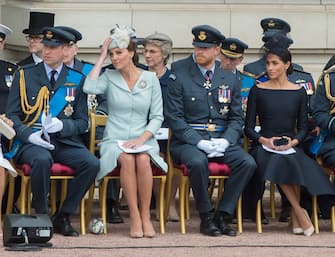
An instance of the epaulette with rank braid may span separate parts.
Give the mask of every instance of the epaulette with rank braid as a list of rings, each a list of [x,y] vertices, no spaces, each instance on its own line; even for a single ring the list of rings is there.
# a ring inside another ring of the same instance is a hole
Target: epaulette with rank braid
[[[256,79],[256,76],[253,74],[249,72],[245,71],[240,71],[241,73],[245,75]]]
[[[330,111],[329,109],[329,114],[331,114],[335,113],[335,97],[331,95],[331,90],[330,75],[328,74],[335,72],[335,68],[331,68],[323,72],[323,78],[326,95],[326,96],[331,102]]]
[[[38,93],[38,94],[35,105],[31,106],[28,101],[26,91],[26,87],[24,75],[24,69],[20,69],[19,71],[20,77],[20,98],[22,111],[26,114],[26,116],[24,120],[25,124],[29,118],[29,116],[33,114],[34,112],[34,117],[26,126],[30,126],[36,122],[40,115],[43,109],[44,112],[48,113],[49,111],[49,91],[46,85],[42,86]]]

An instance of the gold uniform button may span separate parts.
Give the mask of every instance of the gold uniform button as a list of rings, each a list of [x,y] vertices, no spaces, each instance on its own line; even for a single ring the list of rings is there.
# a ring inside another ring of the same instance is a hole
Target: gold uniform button
[[[195,101],[195,97],[192,97],[191,100],[194,101]]]
[[[208,96],[211,96],[213,94],[210,92],[209,91]]]
[[[209,123],[212,123],[212,119],[209,119]]]
[[[210,106],[210,109],[213,109],[213,106]]]

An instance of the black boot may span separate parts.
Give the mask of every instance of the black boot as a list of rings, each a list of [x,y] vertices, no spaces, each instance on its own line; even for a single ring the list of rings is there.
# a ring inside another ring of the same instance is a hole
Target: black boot
[[[237,234],[236,230],[229,225],[231,224],[229,224],[231,221],[232,220],[231,215],[223,211],[217,211],[214,216],[214,218],[213,220],[216,225],[220,230],[222,235],[232,236],[236,236]]]
[[[124,223],[123,219],[120,215],[118,211],[118,206],[116,201],[114,200],[107,200],[107,222],[115,224]]]

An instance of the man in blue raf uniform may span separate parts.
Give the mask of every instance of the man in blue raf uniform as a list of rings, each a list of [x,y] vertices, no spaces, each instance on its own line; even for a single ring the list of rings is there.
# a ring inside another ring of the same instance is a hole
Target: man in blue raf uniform
[[[207,25],[202,25],[192,28],[194,50],[193,54],[187,58],[176,62],[172,64],[166,105],[167,109],[166,115],[168,124],[172,131],[171,152],[173,159],[176,163],[186,163],[189,173],[189,177],[197,208],[201,219],[200,232],[205,235],[214,236],[225,235],[236,236],[236,231],[229,224],[237,204],[238,198],[254,172],[256,165],[252,157],[244,151],[238,142],[242,134],[243,118],[241,107],[240,89],[237,81],[233,74],[222,69],[216,59],[220,52],[220,46],[224,36],[216,29]],[[232,171],[226,185],[218,208],[212,220],[211,212],[212,207],[208,192],[208,161],[222,162],[228,164]]]
[[[243,60],[244,51],[248,48],[248,45],[242,41],[236,38],[225,38],[221,45],[221,53],[220,57],[221,61],[221,67],[225,70],[229,71],[236,75],[236,77],[240,82],[241,95],[241,99],[242,109],[244,114],[246,113],[247,101],[250,89],[255,83],[255,79],[251,75],[246,72],[237,70],[237,67]]]
[[[75,212],[82,198],[94,180],[99,169],[99,160],[89,152],[80,139],[80,134],[84,133],[88,128],[87,98],[82,89],[84,78],[82,74],[63,65],[63,58],[64,44],[68,44],[74,41],[73,35],[59,29],[46,27],[43,32],[43,62],[36,65],[26,66],[16,73],[10,93],[7,108],[8,117],[14,122],[14,128],[17,134],[12,151],[16,164],[29,163],[32,169],[31,171],[32,205],[37,213],[48,213],[48,203],[47,198],[49,193],[50,179],[50,170],[52,163],[57,162],[70,166],[76,171],[75,177],[69,184],[67,196],[60,210],[53,218],[53,224],[54,232],[69,236],[78,236],[78,232],[71,226],[69,216]]]
[[[311,107],[312,107],[312,114],[317,126],[319,126],[321,131],[318,140],[318,150],[314,153],[319,156],[320,156],[325,164],[331,167],[335,167],[335,115],[334,117],[335,109],[335,70],[333,67],[322,73]],[[334,204],[331,199],[324,196],[319,196],[318,199],[319,207],[323,217],[329,218],[331,205],[335,205]]]
[[[0,109],[0,114],[1,114],[5,113],[5,109],[6,107],[9,90],[12,84],[14,72],[16,71],[17,67],[18,66],[10,62],[4,60],[0,60],[0,79],[1,77],[0,84],[0,100],[1,104]],[[4,25],[0,24],[0,51],[4,50],[4,49],[6,42],[6,36],[10,35],[13,31],[11,29]]]
[[[0,107],[0,114],[5,113],[6,107],[9,91],[11,87],[13,79],[13,75],[17,68],[15,64],[4,60],[0,60],[0,100],[1,104]],[[6,43],[6,37],[12,33],[11,29],[4,25],[0,24],[0,51],[3,51]],[[2,147],[2,151],[4,152],[8,151],[8,147],[9,143],[8,139],[3,136],[2,135],[0,147]],[[1,208],[1,213],[5,213],[7,204],[8,188],[7,188],[4,195]]]

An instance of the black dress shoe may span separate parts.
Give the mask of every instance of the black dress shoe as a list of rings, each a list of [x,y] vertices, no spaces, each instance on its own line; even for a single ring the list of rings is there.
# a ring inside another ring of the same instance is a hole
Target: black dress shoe
[[[59,233],[65,236],[71,236],[75,237],[79,236],[79,233],[73,228],[67,215],[60,214],[56,214],[53,218],[52,221],[53,225],[53,229],[55,233]]]
[[[233,236],[237,236],[237,231],[229,225],[226,221],[222,220],[219,224],[216,225],[220,228],[220,231],[222,235]]]
[[[221,234],[221,233],[218,227],[215,225],[210,216],[209,217],[201,220],[200,229],[200,233],[201,233],[208,236],[220,236]]]
[[[229,225],[228,220],[231,221],[231,215],[230,215],[227,213],[220,211],[216,213],[214,217],[214,221],[215,225],[219,228],[222,235],[233,236],[237,236],[237,231]]]
[[[107,208],[107,222],[110,223],[117,224],[124,223],[124,222],[123,218],[119,214],[117,205],[112,205]]]

